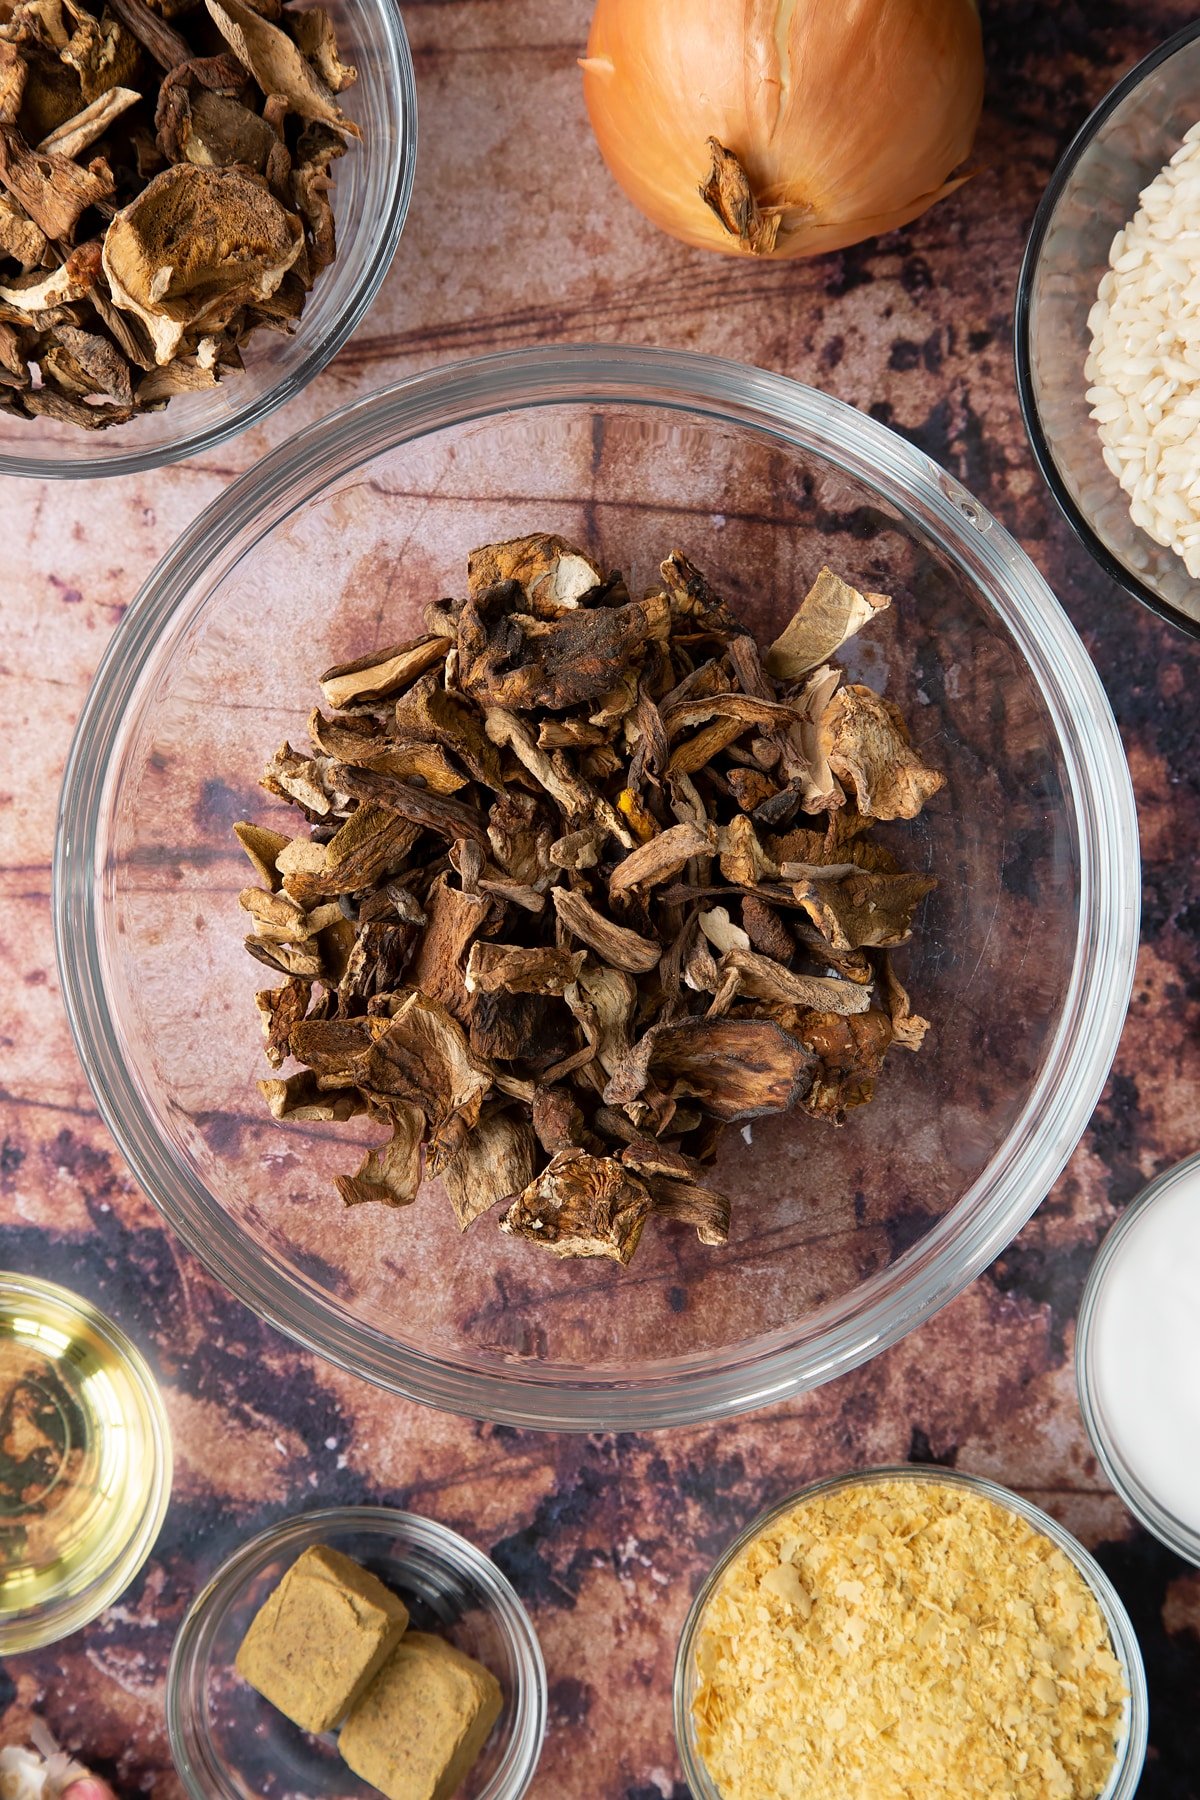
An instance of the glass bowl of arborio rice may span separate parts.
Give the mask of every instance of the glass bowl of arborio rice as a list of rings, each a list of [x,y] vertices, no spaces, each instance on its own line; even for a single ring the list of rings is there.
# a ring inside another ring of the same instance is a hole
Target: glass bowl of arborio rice
[[[1182,30],[1133,68],[1093,112],[1059,163],[1035,217],[1019,281],[1015,324],[1017,377],[1024,418],[1035,455],[1056,499],[1092,555],[1124,589],[1191,634],[1200,636],[1200,27],[1199,21]]]

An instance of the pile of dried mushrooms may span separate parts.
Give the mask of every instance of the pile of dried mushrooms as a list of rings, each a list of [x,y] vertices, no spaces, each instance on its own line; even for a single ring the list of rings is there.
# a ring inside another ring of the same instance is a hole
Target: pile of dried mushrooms
[[[345,1202],[411,1203],[425,1172],[441,1177],[462,1229],[502,1202],[501,1228],[563,1255],[630,1259],[650,1214],[692,1224],[705,1244],[726,1242],[730,1203],[704,1180],[727,1126],[794,1107],[833,1122],[869,1099],[889,1045],[918,1049],[925,1032],[889,962],[934,880],[905,870],[869,834],[875,820],[912,819],[944,780],[915,753],[898,709],[865,686],[845,683],[829,658],[888,603],[824,571],[767,654],[678,550],[661,565],[662,584],[640,599],[562,538],[541,534],[476,550],[468,561],[468,598],[427,607],[425,636],[327,671],[305,749],[279,748],[261,784],[302,811],[310,828],[296,837],[246,823],[236,831],[262,882],[239,896],[255,927],[246,948],[283,982],[257,995],[270,1064],[303,1068],[259,1084],[277,1119],[330,1121],[368,1112],[392,1132],[338,1188]]]
[[[285,10],[278,0],[100,0],[0,0],[0,408],[98,430],[164,405],[173,395],[214,386],[225,372],[242,366],[241,345],[259,327],[287,332],[299,318],[313,282],[336,255],[330,167],[358,131],[334,98],[356,75],[341,62],[328,12]]]

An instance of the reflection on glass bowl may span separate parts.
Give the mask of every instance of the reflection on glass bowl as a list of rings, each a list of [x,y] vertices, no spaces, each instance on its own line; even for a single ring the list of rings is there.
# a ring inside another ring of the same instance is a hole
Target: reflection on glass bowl
[[[264,462],[202,515],[161,564],[117,631],[80,723],[62,796],[55,906],[63,986],[80,1054],[104,1115],[145,1188],[216,1275],[279,1327],[368,1378],[438,1406],[512,1423],[570,1429],[679,1423],[766,1403],[838,1374],[892,1342],[953,1295],[1005,1246],[1044,1195],[1080,1136],[1112,1059],[1128,999],[1137,934],[1138,848],[1129,775],[1102,688],[1075,634],[1031,563],[981,507],[915,449],[845,405],[772,374],[687,354],[581,347],[530,351],[434,371],[334,416]],[[481,1221],[461,1237],[438,1190],[404,1210],[341,1206],[330,1176],[348,1166],[347,1126],[281,1127],[263,1113],[254,1082],[266,1073],[236,895],[247,879],[232,822],[265,815],[256,780],[264,760],[289,733],[302,740],[319,669],[421,631],[421,604],[455,590],[471,546],[537,528],[562,530],[643,587],[670,545],[683,547],[767,643],[824,562],[896,602],[844,655],[847,669],[893,698],[948,783],[913,824],[895,827],[906,866],[938,876],[900,973],[933,1029],[920,1055],[894,1055],[874,1099],[838,1130],[798,1116],[756,1122],[749,1146],[736,1131],[714,1174],[734,1203],[729,1247],[708,1249],[685,1226],[648,1230],[631,1266],[557,1260]]]

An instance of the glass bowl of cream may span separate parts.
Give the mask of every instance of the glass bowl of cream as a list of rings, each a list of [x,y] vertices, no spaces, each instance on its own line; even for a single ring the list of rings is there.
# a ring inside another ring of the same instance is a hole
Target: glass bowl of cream
[[[1094,1448],[1108,1478],[1130,1511],[1156,1536],[1183,1557],[1200,1566],[1200,1302],[1200,1152],[1164,1172],[1138,1195],[1104,1240],[1085,1287],[1077,1328],[1076,1369],[1081,1409]]]

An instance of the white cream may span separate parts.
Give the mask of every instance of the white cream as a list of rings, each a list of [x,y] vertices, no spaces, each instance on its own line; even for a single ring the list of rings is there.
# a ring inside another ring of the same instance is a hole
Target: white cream
[[[1200,1532],[1200,1164],[1191,1165],[1145,1205],[1123,1233],[1100,1281],[1092,1324],[1088,1360],[1093,1403],[1115,1456],[1167,1512],[1194,1532]]]

